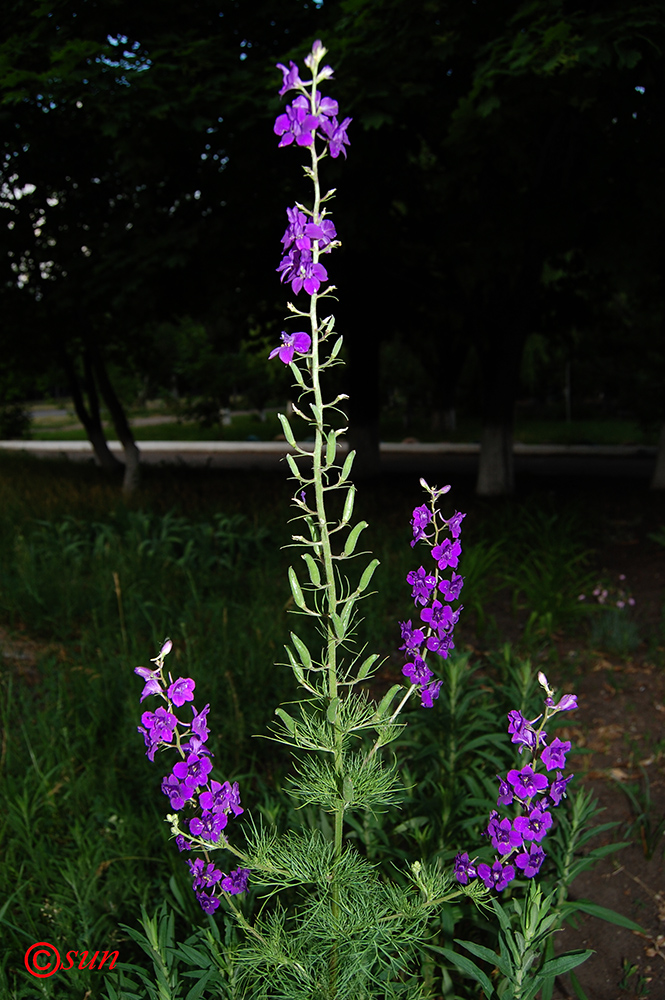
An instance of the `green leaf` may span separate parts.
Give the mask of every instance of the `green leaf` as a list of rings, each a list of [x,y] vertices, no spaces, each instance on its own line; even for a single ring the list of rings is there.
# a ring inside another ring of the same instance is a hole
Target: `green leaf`
[[[367,521],[362,521],[357,524],[354,527],[347,538],[344,548],[344,554],[348,556],[352,555],[355,549],[359,537],[361,533],[368,525]]]
[[[568,952],[545,962],[538,974],[544,978],[554,977],[566,973],[580,965],[588,959],[594,953],[593,950],[580,950]]]
[[[301,557],[305,562],[307,566],[311,582],[318,588],[321,584],[321,580],[319,568],[314,558],[308,553],[303,553]]]
[[[285,414],[278,412],[277,416],[280,421],[286,439],[289,444],[295,447],[296,443],[295,437],[289,421]]]
[[[488,948],[470,941],[455,939],[455,943],[463,947],[477,957],[487,962],[493,967],[499,968],[503,975],[509,978],[512,971],[507,961],[495,952]]]
[[[470,960],[447,948],[437,948],[436,950],[441,953],[461,971],[472,978],[479,983],[485,992],[487,1000],[493,1000],[498,996],[486,974]]]
[[[375,558],[369,564],[364,571],[360,579],[357,590],[361,594],[369,585],[376,569],[380,564],[379,560]]]
[[[570,975],[570,979],[571,985],[573,989],[578,1000],[589,1000],[587,995],[581,986],[575,974],[571,972]]]
[[[571,912],[579,911],[598,918],[610,923],[642,934],[646,934],[645,929],[629,918],[611,909],[599,905],[590,901],[584,900],[577,900],[566,903],[562,908],[564,916]]]
[[[322,411],[320,407],[316,403],[310,402],[310,408],[314,417],[316,423],[319,428],[321,428],[323,424]]]

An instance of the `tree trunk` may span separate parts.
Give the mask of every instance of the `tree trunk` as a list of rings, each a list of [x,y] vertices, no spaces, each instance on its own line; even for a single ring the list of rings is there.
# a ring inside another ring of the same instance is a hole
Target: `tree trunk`
[[[89,354],[86,349],[83,357],[84,373],[83,388],[88,398],[88,405],[86,406],[80,380],[72,360],[67,351],[62,350],[62,360],[77,415],[93,448],[96,462],[104,471],[112,473],[122,468],[122,464],[109,449],[101,420],[98,397]]]
[[[122,444],[125,458],[125,469],[123,483],[123,493],[127,496],[131,496],[139,486],[140,478],[140,453],[135,441],[132,431],[121,403],[115,391],[109,378],[105,363],[96,343],[90,349],[95,373],[100,391],[109,410],[119,440]]]
[[[656,465],[651,483],[651,488],[655,490],[665,490],[665,423],[662,423],[660,432],[656,462]]]
[[[502,423],[486,423],[482,428],[479,467],[476,491],[479,496],[507,495],[514,491],[513,432],[512,420]]]

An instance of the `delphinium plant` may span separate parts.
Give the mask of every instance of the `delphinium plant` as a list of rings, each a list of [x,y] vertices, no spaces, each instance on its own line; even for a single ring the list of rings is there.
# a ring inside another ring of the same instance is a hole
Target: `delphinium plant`
[[[299,330],[284,332],[270,357],[289,366],[301,395],[293,411],[312,426],[313,452],[300,447],[286,416],[280,418],[291,452],[286,458],[295,484],[293,502],[300,527],[291,537],[301,560],[287,571],[295,613],[315,626],[319,639],[307,641],[294,630],[285,653],[300,693],[291,705],[277,708],[273,737],[294,754],[290,791],[303,816],[317,809],[330,821],[283,831],[244,819],[238,784],[213,778],[207,721],[211,706],[194,707],[194,679],[173,677],[165,664],[172,642],[166,641],[150,668],[136,668],[144,683],[141,699],[155,695],[162,703],[142,714],[142,732],[150,761],[169,749],[178,757],[161,784],[171,806],[167,818],[178,848],[187,859],[194,892],[205,914],[229,913],[245,935],[206,976],[205,985],[221,996],[329,1000],[436,996],[432,976],[421,977],[426,952],[443,954],[465,974],[479,978],[489,998],[497,995],[487,976],[459,953],[432,947],[433,919],[444,904],[464,898],[487,909],[507,884],[533,880],[542,862],[541,838],[551,823],[550,807],[562,801],[568,780],[561,773],[567,744],[555,739],[547,744],[544,726],[553,713],[574,708],[574,695],[555,703],[549,685],[543,719],[531,721],[511,712],[510,733],[539,761],[501,779],[499,803],[514,799],[520,808],[514,820],[491,816],[489,833],[502,859],[489,866],[461,855],[449,870],[420,858],[389,877],[370,862],[349,835],[351,819],[383,812],[401,799],[398,763],[392,750],[404,727],[408,708],[430,711],[438,698],[459,615],[463,577],[459,571],[463,512],[445,516],[439,506],[451,487],[436,488],[421,479],[426,501],[412,510],[412,548],[421,543],[428,553],[408,575],[415,611],[400,626],[403,682],[393,684],[377,704],[368,690],[381,664],[380,655],[357,648],[358,603],[367,597],[379,561],[357,550],[366,521],[354,522],[353,451],[338,463],[339,438],[346,428],[334,429],[329,419],[346,397],[325,398],[321,376],[340,361],[342,338],[335,333],[335,317],[318,313],[335,296],[324,261],[339,244],[329,207],[335,191],[322,192],[319,169],[326,157],[347,156],[349,117],[340,119],[337,102],[318,89],[334,75],[318,40],[305,60],[307,79],[293,62],[284,67],[280,94],[297,93],[274,124],[280,147],[296,147],[309,155],[304,171],[313,188],[312,201],[288,207],[282,259],[276,271],[297,300],[287,307]],[[533,892],[522,908],[527,957],[509,967],[494,955],[503,975],[502,997],[531,997],[525,986],[551,978],[559,968],[534,965],[537,947],[552,925],[546,922],[550,904]],[[522,947],[500,905],[495,910],[514,950]],[[254,912],[244,902],[248,887],[262,902]],[[160,982],[160,997],[170,997],[167,975]]]

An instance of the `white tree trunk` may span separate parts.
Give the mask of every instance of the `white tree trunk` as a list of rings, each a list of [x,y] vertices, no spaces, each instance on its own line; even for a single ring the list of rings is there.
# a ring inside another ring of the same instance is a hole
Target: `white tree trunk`
[[[660,431],[658,449],[654,473],[651,484],[652,489],[662,490],[665,489],[665,423],[662,423]]]
[[[508,424],[488,424],[482,428],[478,477],[476,489],[477,495],[486,496],[506,495],[512,493],[514,488],[513,439],[512,425]]]

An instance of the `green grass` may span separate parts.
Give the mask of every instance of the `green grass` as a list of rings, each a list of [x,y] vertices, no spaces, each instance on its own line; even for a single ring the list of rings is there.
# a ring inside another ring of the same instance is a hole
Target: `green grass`
[[[21,968],[27,944],[44,939],[64,948],[119,948],[122,961],[146,962],[120,925],[136,926],[141,904],[152,914],[165,898],[175,907],[179,940],[206,924],[190,891],[186,866],[169,840],[160,783],[164,763],[149,764],[136,728],[143,710],[135,665],[147,665],[167,633],[174,641],[171,670],[195,678],[201,705],[210,702],[211,744],[221,776],[241,781],[244,805],[283,824],[300,822],[283,787],[287,763],[270,741],[254,737],[268,731],[276,704],[293,696],[292,675],[280,664],[288,631],[302,622],[285,614],[292,601],[285,575],[289,560],[288,484],[283,475],[147,467],[141,492],[129,508],[119,500],[118,482],[91,466],[0,454],[0,624],[18,639],[26,635],[37,642],[36,662],[23,676],[13,660],[0,660],[0,779],[4,791],[0,822],[0,912],[6,953],[0,961],[0,996],[95,996],[100,984],[92,972],[43,980],[39,993]],[[360,845],[369,842],[377,863],[402,864],[403,859],[430,852],[449,860],[458,843],[477,841],[498,768],[509,745],[502,722],[510,705],[526,705],[535,690],[523,657],[538,650],[526,637],[522,650],[508,649],[481,675],[462,657],[448,673],[440,705],[431,713],[420,713],[399,749],[407,791],[407,821],[394,811],[355,830]],[[472,500],[461,487],[452,501],[469,514],[463,528],[469,564],[464,602],[469,623],[512,578],[518,602],[539,614],[555,606],[559,625],[578,594],[578,556],[589,547],[585,525],[572,510],[542,498],[493,504]],[[420,498],[416,477],[368,485],[358,492],[357,514],[370,522],[367,541],[382,561],[375,578],[379,594],[362,603],[359,641],[389,656],[382,675],[387,683],[401,679],[398,621],[415,616],[404,576],[425,557],[409,547],[409,515]],[[480,752],[466,750],[473,735],[485,733]],[[325,817],[307,814],[306,821],[325,828]],[[460,621],[459,645],[470,627]]]

